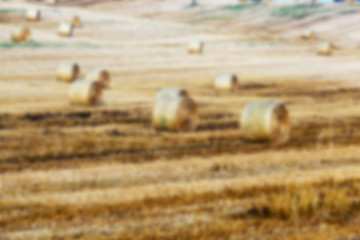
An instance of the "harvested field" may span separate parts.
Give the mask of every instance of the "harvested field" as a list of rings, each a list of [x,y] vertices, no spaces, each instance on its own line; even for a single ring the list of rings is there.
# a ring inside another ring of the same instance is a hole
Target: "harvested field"
[[[47,6],[44,1],[0,1],[0,239],[250,239],[272,239],[355,240],[360,238],[360,56],[359,4],[319,4],[315,5],[280,3],[239,4],[235,1],[208,0],[192,6],[182,0],[156,1],[127,1],[60,0],[57,7]],[[289,111],[292,128],[290,140],[281,146],[266,142],[248,142],[243,138],[240,119],[244,106],[253,101],[276,101],[284,103]],[[152,114],[158,89],[164,87],[183,87],[197,104],[199,119],[197,131],[179,133],[154,131],[152,124]],[[111,76],[111,84],[103,92],[103,102],[97,106],[71,106],[68,97],[69,83],[57,81],[56,72],[61,62],[77,62],[81,67],[80,78],[84,78],[91,69],[106,69]],[[214,87],[214,79],[221,73],[234,73],[238,78],[238,89],[234,91],[217,91]],[[80,16],[81,24],[70,38],[62,38],[57,35],[58,24],[75,16]],[[31,27],[32,40],[26,43],[11,43],[10,34],[15,24]],[[317,56],[317,45],[322,42],[333,42],[335,47],[331,56]],[[188,54],[188,43],[194,40],[204,41],[202,54]],[[41,21],[28,22],[24,15],[28,8],[41,10]],[[317,34],[306,41],[300,35],[309,28]]]

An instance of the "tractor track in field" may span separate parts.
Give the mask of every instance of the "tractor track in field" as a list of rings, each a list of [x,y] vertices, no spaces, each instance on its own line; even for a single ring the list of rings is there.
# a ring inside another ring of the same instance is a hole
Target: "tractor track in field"
[[[65,204],[36,204],[32,203],[20,204],[7,203],[6,208],[0,208],[1,226],[11,231],[23,228],[30,228],[29,221],[37,223],[37,227],[47,227],[50,221],[56,221],[57,223],[76,224],[90,222],[95,219],[121,223],[125,224],[142,219],[144,221],[154,218],[163,217],[175,218],[180,215],[185,214],[203,213],[213,217],[210,219],[226,219],[230,222],[242,219],[264,218],[268,220],[271,218],[281,218],[281,212],[272,212],[273,206],[266,203],[260,199],[266,198],[270,198],[286,195],[289,190],[289,186],[281,182],[277,182],[276,184],[264,185],[258,187],[246,188],[246,187],[233,190],[226,188],[222,188],[216,192],[207,192],[192,194],[180,198],[177,194],[173,195],[164,194],[153,198],[149,197],[142,200],[138,200],[127,202],[123,202],[114,198],[112,202],[86,205],[76,204],[67,205]],[[329,179],[317,182],[313,184],[310,191],[319,191],[319,194],[328,194],[334,191],[336,185],[338,190],[347,191],[350,198],[348,204],[352,205],[354,209],[358,209],[359,202],[355,194],[360,190],[359,179],[341,180],[335,182]],[[307,184],[300,184],[295,187],[299,189],[307,189]],[[323,217],[325,221],[331,221],[331,217]],[[224,206],[222,203],[228,203]],[[222,211],[218,210],[222,207]],[[342,217],[346,218],[346,214]],[[351,216],[347,216],[349,220]]]
[[[1,138],[3,153],[0,159],[1,163],[0,172],[17,171],[28,168],[46,168],[72,166],[101,161],[120,162],[138,162],[151,161],[163,157],[171,159],[188,156],[208,156],[226,153],[247,153],[265,151],[275,149],[280,150],[302,148],[315,148],[320,145],[360,145],[360,122],[358,117],[347,117],[349,118],[332,120],[321,118],[315,120],[298,122],[293,126],[290,141],[282,146],[275,146],[268,143],[255,143],[243,141],[237,122],[221,119],[200,125],[201,132],[178,134],[168,133],[158,133],[152,130],[143,132],[131,133],[123,133],[116,131],[107,131],[98,133],[86,132],[43,134],[17,137],[12,141],[11,135]]]
[[[6,129],[33,128],[60,127],[85,126],[95,126],[114,123],[121,124],[138,124],[151,125],[151,108],[142,107],[144,108],[134,108],[127,110],[104,110],[86,111],[82,110],[65,112],[66,113],[56,112],[50,112],[30,113],[14,115],[16,114],[0,114],[0,129]],[[203,120],[216,120],[226,118],[230,118],[237,117],[230,113],[224,112],[200,111],[200,118]],[[199,127],[205,129],[207,127]]]
[[[349,99],[353,99],[355,100],[360,99],[360,88],[356,87],[350,87],[338,86],[333,83],[323,84],[319,85],[317,82],[315,85],[315,89],[306,84],[294,83],[289,83],[285,82],[283,83],[270,83],[266,84],[262,83],[240,84],[238,88],[236,93],[223,93],[215,91],[211,85],[204,86],[204,88],[195,92],[199,93],[203,96],[214,96],[218,97],[231,96],[243,96],[244,94],[247,96],[258,96],[270,98],[276,97],[299,98],[299,99],[304,98],[311,99],[318,102],[339,101]]]

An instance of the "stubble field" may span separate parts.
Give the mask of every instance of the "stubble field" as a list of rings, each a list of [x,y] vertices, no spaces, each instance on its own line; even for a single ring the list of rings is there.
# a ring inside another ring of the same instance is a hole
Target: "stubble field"
[[[238,4],[233,1],[206,0],[198,6],[190,6],[181,0],[155,1],[61,1],[58,7],[50,7],[39,1],[0,1],[0,239],[325,239],[360,239],[360,85],[360,31],[358,26],[360,7],[352,4],[311,6],[300,4]],[[250,101],[271,100],[284,102],[290,113],[292,126],[291,139],[281,147],[268,143],[251,143],[243,140],[239,121],[243,107]],[[200,117],[198,129],[191,133],[156,132],[151,126],[151,115],[157,90],[165,86],[180,86],[187,89],[198,105]],[[63,61],[75,61],[80,65],[82,74],[94,67],[105,67],[111,74],[111,87],[103,92],[103,105],[95,107],[74,107],[68,103],[68,84],[55,80],[56,67]],[[231,71],[239,76],[239,89],[236,93],[217,92],[212,85],[217,74]],[[73,38],[59,38],[56,33],[57,24],[75,14],[82,18],[83,26],[75,30]],[[25,44],[11,43],[9,36],[12,25],[24,24],[32,28],[33,41]],[[323,41],[333,41],[337,47],[331,57],[316,55],[316,45]],[[187,44],[191,39],[202,39],[206,44],[202,55],[188,55]],[[25,9],[35,7],[42,9],[43,19],[39,22],[25,22],[23,15]],[[299,39],[300,32],[309,28],[316,31],[317,38],[307,41]]]

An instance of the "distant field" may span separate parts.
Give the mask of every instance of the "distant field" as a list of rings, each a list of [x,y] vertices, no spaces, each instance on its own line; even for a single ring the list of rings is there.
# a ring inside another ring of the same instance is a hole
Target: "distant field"
[[[314,6],[282,3],[238,4],[234,1],[209,0],[192,7],[182,0],[164,1],[64,1],[56,7],[49,7],[39,1],[1,1],[0,6],[0,239],[272,239],[355,240],[360,238],[360,84],[359,80],[360,66],[360,6],[348,4],[322,4]],[[239,121],[242,110],[247,103],[259,100],[273,100],[285,103],[291,115],[292,131],[290,141],[280,147],[268,143],[249,143],[243,139]],[[198,105],[200,117],[198,129],[191,133],[156,132],[150,123],[156,91],[163,86],[180,86],[187,89]],[[111,72],[111,86],[104,93],[102,106],[93,107],[73,107],[68,102],[68,84],[55,80],[56,67],[63,61],[74,61],[80,64],[82,77],[90,68],[103,67]],[[217,92],[213,87],[214,77],[227,71],[238,75],[240,87],[236,93]],[[76,14],[82,18],[84,25],[75,30],[73,38],[59,38],[56,33],[58,23]],[[10,42],[12,25],[25,24],[32,29],[32,41],[24,44]],[[188,55],[187,44],[192,39],[202,39],[206,44],[202,55]],[[331,57],[316,55],[317,44],[324,41],[331,41],[337,46]],[[26,9],[36,7],[42,10],[42,22],[26,22],[23,16]],[[306,41],[299,38],[305,29],[315,30],[317,38]]]

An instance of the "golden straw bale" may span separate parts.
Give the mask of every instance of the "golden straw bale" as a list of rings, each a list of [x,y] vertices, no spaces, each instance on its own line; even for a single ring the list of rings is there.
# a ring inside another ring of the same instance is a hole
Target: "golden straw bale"
[[[315,38],[316,35],[314,31],[310,30],[308,30],[304,31],[301,35],[301,38],[305,40],[310,40],[314,38]]]
[[[317,52],[319,55],[323,55],[328,56],[332,55],[332,52],[334,48],[334,45],[331,43],[327,42],[323,42],[318,45]]]
[[[73,28],[71,24],[71,23],[66,22],[62,22],[62,24],[61,22],[58,28],[58,35],[64,37],[71,37],[73,34]]]
[[[290,134],[290,124],[289,115],[287,109],[284,104],[276,102],[252,102],[246,105],[242,113],[240,126],[241,124],[242,135],[244,139],[252,141],[270,141],[276,144],[282,144],[288,141]]]
[[[91,81],[95,81],[99,83],[105,88],[109,87],[110,81],[110,75],[108,71],[104,70],[105,69],[95,68],[97,69],[92,69],[92,70],[88,72],[85,78],[87,80]]]
[[[78,64],[73,62],[65,62],[60,64],[57,70],[56,76],[57,80],[65,82],[72,82],[76,79],[77,79],[80,72],[80,68]]]
[[[201,54],[203,51],[204,43],[201,41],[193,41],[189,43],[188,48],[188,53],[191,54]]]
[[[153,125],[155,129],[160,131],[187,132],[193,131],[196,129],[198,122],[198,112],[196,103],[191,99],[187,97],[164,97],[156,102],[153,112],[152,121],[153,119]]]
[[[221,74],[216,77],[214,85],[215,89],[229,91],[233,91],[233,92],[237,91],[238,85],[238,80],[236,75],[234,74]]]
[[[70,22],[73,28],[76,28],[80,26],[81,24],[81,20],[79,16],[76,15],[74,16],[70,19]]]
[[[37,9],[28,9],[26,12],[26,19],[29,21],[39,21],[41,18],[41,11]]]
[[[93,106],[98,105],[101,103],[102,93],[102,87],[98,82],[83,80],[81,80],[80,79],[73,82],[70,87],[69,94],[69,100],[71,105],[88,106]]]
[[[31,32],[30,28],[23,26],[16,26],[12,29],[11,34],[11,40],[14,42],[20,42],[25,43],[29,41],[31,37]]]

